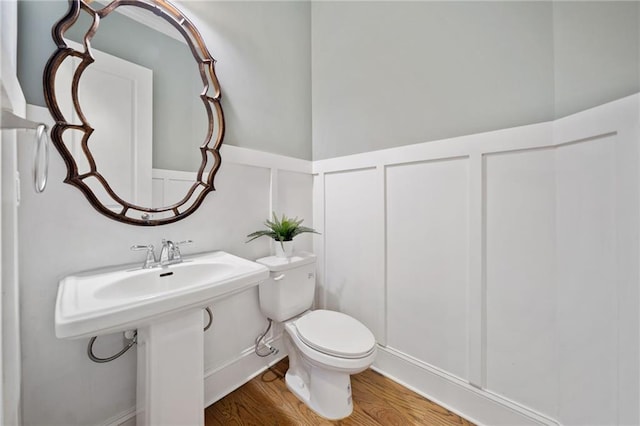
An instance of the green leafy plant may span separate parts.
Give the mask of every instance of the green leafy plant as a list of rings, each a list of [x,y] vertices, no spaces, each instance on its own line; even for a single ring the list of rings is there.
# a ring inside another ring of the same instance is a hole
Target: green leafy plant
[[[294,237],[302,233],[319,233],[313,229],[305,226],[301,226],[303,219],[293,218],[288,218],[283,214],[281,219],[278,218],[275,212],[272,212],[273,220],[266,220],[264,223],[267,229],[256,231],[246,236],[250,239],[246,241],[249,242],[260,237],[266,236],[280,242],[284,250],[284,241],[292,241]]]

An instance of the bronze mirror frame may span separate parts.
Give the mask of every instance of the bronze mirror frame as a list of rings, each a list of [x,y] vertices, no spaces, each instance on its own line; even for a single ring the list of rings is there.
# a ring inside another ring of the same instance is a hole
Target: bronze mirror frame
[[[224,117],[221,105],[221,91],[214,67],[216,61],[209,52],[200,33],[188,18],[167,0],[114,0],[102,8],[95,9],[90,6],[91,0],[69,0],[69,11],[52,27],[52,36],[57,48],[45,66],[43,77],[44,98],[55,123],[51,131],[51,140],[66,164],[67,174],[64,182],[80,189],[94,208],[102,214],[118,221],[134,225],[151,226],[173,223],[190,215],[199,207],[207,194],[215,189],[213,182],[221,163],[219,150],[224,138]],[[97,32],[101,20],[120,6],[136,6],[152,12],[172,25],[184,38],[196,62],[204,86],[200,96],[208,118],[208,130],[200,149],[202,161],[196,176],[196,181],[182,200],[168,207],[153,208],[134,205],[120,198],[112,189],[107,181],[99,172],[90,149],[90,137],[94,130],[83,113],[78,98],[79,83],[83,73],[94,61],[91,49],[91,40]],[[71,94],[73,107],[81,124],[70,123],[63,114],[56,98],[55,80],[57,71],[65,60],[70,56],[79,58],[81,62],[74,71],[71,86]],[[63,37],[66,31],[76,23],[82,11],[89,13],[93,21],[83,38],[83,52],[76,50],[68,46]],[[81,147],[89,165],[89,171],[80,173],[75,159],[63,139],[63,133],[68,130],[82,131]],[[88,178],[95,178],[113,200],[122,207],[119,212],[108,208],[100,201],[90,186],[84,181]]]

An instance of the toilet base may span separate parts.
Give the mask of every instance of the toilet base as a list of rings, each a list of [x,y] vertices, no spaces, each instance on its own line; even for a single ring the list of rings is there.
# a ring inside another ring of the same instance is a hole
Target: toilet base
[[[308,383],[291,370],[287,371],[285,381],[288,389],[316,413],[325,418],[331,420],[338,420],[349,416],[353,410],[350,376],[349,374],[319,368],[312,365],[306,365],[310,370]]]

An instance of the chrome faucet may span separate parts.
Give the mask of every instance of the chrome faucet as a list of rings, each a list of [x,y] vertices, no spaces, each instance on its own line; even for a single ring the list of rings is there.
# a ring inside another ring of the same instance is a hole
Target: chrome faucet
[[[157,261],[156,259],[153,245],[133,245],[130,250],[147,250],[146,258],[142,268],[146,269],[165,266],[182,262],[182,256],[179,247],[181,245],[192,243],[192,240],[187,240],[175,243],[170,240],[163,239],[161,251],[159,259]]]
[[[147,254],[145,261],[143,265],[143,269],[147,269],[155,267],[157,264],[154,251],[154,245],[133,245],[130,249],[135,251],[140,250],[147,250],[146,256]]]
[[[180,246],[193,243],[193,241],[191,240],[185,240],[173,244],[175,245],[174,249],[174,263],[177,263],[182,262],[182,256],[180,250]]]
[[[175,257],[175,247],[174,243],[170,240],[162,239],[162,245],[159,262],[161,265],[165,265],[169,264],[173,262]]]
[[[162,248],[160,256],[159,263],[161,266],[179,263],[182,262],[182,257],[179,246],[187,244],[194,242],[191,240],[187,240],[175,243],[170,240],[162,239]]]

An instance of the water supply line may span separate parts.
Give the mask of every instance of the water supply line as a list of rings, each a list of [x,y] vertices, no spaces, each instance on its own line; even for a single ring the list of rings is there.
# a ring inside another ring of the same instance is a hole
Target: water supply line
[[[92,336],[87,347],[87,354],[91,361],[98,363],[106,363],[114,360],[118,358],[123,355],[133,346],[137,343],[137,330],[134,330],[131,338],[127,337],[128,332],[124,332],[126,338],[129,342],[122,350],[115,354],[109,357],[103,358],[96,356],[93,350],[94,343],[97,339],[97,336]],[[211,327],[213,320],[213,314],[210,308],[206,306],[205,310],[209,317],[207,325],[204,327],[203,331],[205,332]]]
[[[128,344],[119,352],[109,357],[103,358],[98,357],[94,354],[93,350],[93,346],[98,336],[94,336],[91,338],[87,348],[87,354],[91,361],[98,363],[106,363],[114,360],[118,358],[128,351],[131,347],[137,343],[137,329],[134,333],[133,338],[131,338]]]
[[[211,327],[213,320],[213,314],[210,308],[208,307],[204,309],[207,313],[209,318],[208,321],[207,325],[204,328],[204,332],[205,332]]]
[[[265,357],[276,354],[280,351],[278,349],[272,346],[264,340],[265,336],[267,335],[271,328],[273,320],[267,317],[268,321],[268,325],[265,331],[260,335],[256,338],[254,350],[256,354],[260,357]],[[260,353],[259,347],[261,343],[268,349],[268,353]]]

